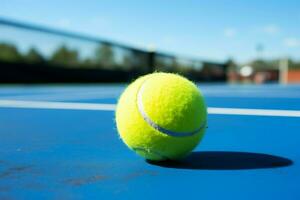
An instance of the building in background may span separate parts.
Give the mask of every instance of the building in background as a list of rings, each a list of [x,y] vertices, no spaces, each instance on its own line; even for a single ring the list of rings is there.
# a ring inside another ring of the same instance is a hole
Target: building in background
[[[295,62],[290,59],[279,59],[277,60],[255,60],[251,62],[244,64],[236,64],[231,61],[227,64],[229,65],[228,70],[228,81],[231,83],[253,83],[257,84],[270,83],[279,83],[283,84],[294,83],[300,83],[300,63]]]

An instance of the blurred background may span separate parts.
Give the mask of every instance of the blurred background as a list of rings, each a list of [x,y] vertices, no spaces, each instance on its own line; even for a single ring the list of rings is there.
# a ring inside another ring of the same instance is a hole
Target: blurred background
[[[272,83],[300,83],[300,28],[298,24],[300,20],[300,1],[289,0],[285,1],[244,1],[240,0],[182,1],[139,1],[135,0],[121,1],[106,0],[72,1],[68,0],[62,1],[54,0],[50,1],[24,0],[2,0],[0,8],[0,83],[75,83],[128,82],[141,75],[155,71],[162,71],[179,73],[195,81],[206,82],[251,83],[255,84]]]

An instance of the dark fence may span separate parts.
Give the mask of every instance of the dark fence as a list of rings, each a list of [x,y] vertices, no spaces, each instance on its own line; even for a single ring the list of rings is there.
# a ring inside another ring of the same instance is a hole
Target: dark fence
[[[20,82],[24,83],[57,82],[127,82],[132,80],[141,75],[156,71],[162,71],[180,73],[195,81],[226,81],[226,63],[209,62],[166,54],[159,52],[153,52],[135,48],[109,41],[101,40],[97,38],[32,25],[16,22],[10,20],[0,19],[0,82],[5,83],[11,83]]]

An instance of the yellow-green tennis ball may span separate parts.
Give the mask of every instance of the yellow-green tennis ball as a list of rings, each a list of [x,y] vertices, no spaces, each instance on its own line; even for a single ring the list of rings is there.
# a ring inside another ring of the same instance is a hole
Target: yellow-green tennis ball
[[[197,86],[190,81],[183,77],[172,73],[153,73],[139,78],[127,87],[121,96],[118,103],[116,111],[116,118],[117,128],[121,138],[127,146],[141,156],[149,160],[174,160],[182,158],[194,149],[203,137],[206,128],[207,118],[207,111],[204,99]]]

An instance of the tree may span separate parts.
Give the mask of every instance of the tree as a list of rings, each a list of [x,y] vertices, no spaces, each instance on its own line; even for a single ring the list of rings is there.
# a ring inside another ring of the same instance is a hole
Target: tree
[[[133,68],[133,64],[132,59],[133,59],[131,54],[126,54],[123,56],[122,65],[123,69],[127,70],[131,70]]]
[[[177,67],[178,67],[178,63],[175,57],[173,56],[161,54],[157,53],[155,56],[155,70],[159,71],[168,72],[176,71]]]
[[[290,59],[288,59],[288,68],[291,69],[300,69],[300,62],[298,61],[299,62],[295,61],[294,61]]]
[[[19,52],[17,48],[12,44],[4,43],[0,43],[0,60],[12,62],[20,62],[22,60],[22,56]]]
[[[227,71],[230,72],[237,72],[238,70],[238,64],[231,58],[229,59],[228,59],[226,63],[225,63],[227,67]]]
[[[24,60],[29,63],[41,63],[45,62],[45,60],[43,56],[33,47],[32,48],[31,47],[25,56],[24,55]]]
[[[95,67],[95,64],[91,58],[85,58],[85,59],[81,61],[80,66],[83,68],[91,68]]]
[[[249,65],[253,67],[256,70],[274,69],[278,69],[278,64],[276,64],[273,62],[265,60],[260,59],[256,59],[258,60],[255,60],[249,63]]]
[[[115,65],[114,57],[114,53],[111,47],[111,45],[107,44],[102,44],[96,49],[95,54],[95,61],[97,65],[98,63],[101,67],[109,69],[109,68],[113,68]]]
[[[124,55],[122,65],[126,70],[133,70],[133,69],[141,71],[147,71],[148,69],[148,54],[146,54],[143,52],[136,50],[128,50],[128,52]]]
[[[67,48],[67,46],[63,45],[57,49],[53,54],[50,60],[50,62],[54,63],[55,64],[66,66],[78,66],[79,64],[78,54],[77,50],[72,50]]]

